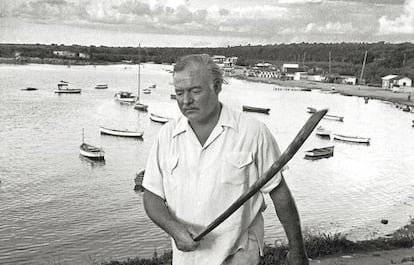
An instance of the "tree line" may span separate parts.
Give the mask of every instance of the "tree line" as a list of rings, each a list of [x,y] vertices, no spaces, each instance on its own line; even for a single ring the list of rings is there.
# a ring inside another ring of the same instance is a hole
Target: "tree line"
[[[93,64],[108,63],[118,63],[124,61],[129,61],[133,63],[143,62],[166,63],[173,63],[180,57],[187,54],[200,53],[206,53],[212,55],[223,55],[227,57],[233,56],[238,57],[238,66],[251,66],[259,62],[267,62],[280,67],[284,63],[297,63],[310,72],[324,74],[335,74],[360,76],[365,53],[367,51],[366,65],[364,71],[364,78],[367,83],[380,83],[382,75],[395,74],[407,76],[414,79],[414,43],[408,43],[393,44],[384,42],[375,43],[299,43],[285,44],[234,46],[211,48],[191,48],[185,47],[181,48],[163,47],[117,47],[99,46],[61,45],[53,44],[49,45],[39,44],[0,44],[0,57],[10,58],[18,54],[23,58],[35,57],[40,58],[58,58],[52,51],[68,51],[78,53],[84,53],[91,56],[87,59],[81,59]]]

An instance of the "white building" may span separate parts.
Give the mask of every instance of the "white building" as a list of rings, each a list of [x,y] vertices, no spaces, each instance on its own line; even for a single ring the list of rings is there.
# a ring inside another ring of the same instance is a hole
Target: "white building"
[[[382,77],[382,88],[387,90],[391,90],[397,92],[411,92],[414,90],[412,87],[412,80],[411,78],[395,75],[389,75]]]
[[[321,81],[325,78],[321,75],[308,75],[307,78],[309,81],[323,82]]]
[[[53,54],[61,57],[65,57],[74,58],[76,57],[76,53],[68,51],[53,51]]]
[[[343,77],[342,82],[343,83],[345,84],[356,85],[357,81],[357,77],[355,76],[341,76],[342,79]]]
[[[226,57],[221,55],[214,55],[212,58],[215,63],[221,65],[223,65],[225,60],[226,60]]]
[[[283,64],[282,67],[282,72],[291,72],[299,68],[299,64]]]
[[[295,72],[293,78],[293,80],[308,80],[308,73],[306,72]]]

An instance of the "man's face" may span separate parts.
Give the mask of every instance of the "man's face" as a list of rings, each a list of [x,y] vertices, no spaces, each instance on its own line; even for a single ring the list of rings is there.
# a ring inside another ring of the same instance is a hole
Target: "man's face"
[[[174,81],[176,96],[179,108],[183,114],[190,122],[201,123],[208,122],[218,104],[218,93],[220,92],[220,88],[210,89],[213,85],[209,73],[203,66],[195,64],[190,64],[182,71],[174,73]]]

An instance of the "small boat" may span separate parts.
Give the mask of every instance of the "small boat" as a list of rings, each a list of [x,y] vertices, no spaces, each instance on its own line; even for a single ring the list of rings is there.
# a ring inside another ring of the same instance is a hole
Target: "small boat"
[[[97,86],[96,84],[94,88],[97,89],[108,89],[108,84],[97,84]]]
[[[167,123],[170,119],[171,121],[171,118],[159,115],[152,113],[150,113],[150,119],[155,122],[162,123]]]
[[[331,131],[325,129],[324,127],[320,126],[318,127],[317,127],[316,131],[316,135],[321,136],[319,137],[330,138],[331,132]]]
[[[153,88],[151,89],[156,88],[156,84],[153,84],[149,86],[150,89]]]
[[[323,117],[323,119],[330,120],[339,121],[343,122],[344,118],[343,116],[340,116],[327,114]],[[317,109],[312,107],[307,107],[307,112],[312,114],[313,113],[317,112]]]
[[[136,97],[133,94],[133,93],[125,91],[122,91],[118,92],[114,95],[114,99],[120,102],[129,103],[134,103],[136,101]]]
[[[53,91],[55,92],[53,93],[66,94],[77,94],[81,93],[81,89],[78,89],[69,87],[69,82],[63,81],[62,79],[57,85],[58,89]]]
[[[170,99],[176,99],[176,94],[170,94]]]
[[[255,107],[244,105],[243,104],[242,109],[243,111],[252,112],[256,112],[260,113],[269,114],[270,108],[265,108]]]
[[[317,109],[312,107],[307,107],[307,112],[309,113],[313,113],[317,112]]]
[[[316,160],[318,159],[332,157],[334,153],[334,146],[329,146],[327,147],[319,148],[315,148],[311,150],[305,151],[305,157],[303,158],[310,160]]]
[[[25,91],[33,91],[38,90],[38,88],[30,87],[26,87],[28,88],[23,88],[20,90]]]
[[[149,88],[145,88],[142,90],[144,94],[151,94],[151,89]]]
[[[339,116],[326,114],[323,118],[329,120],[331,120],[343,122],[344,118],[343,116]]]
[[[100,133],[103,134],[115,136],[126,137],[142,137],[144,133],[143,131],[122,130],[108,128],[104,127],[100,127]]]
[[[105,154],[102,148],[99,148],[89,144],[85,143],[84,138],[84,130],[82,130],[82,143],[80,146],[80,155],[88,158],[94,160],[104,160],[104,154]]]
[[[141,103],[137,101],[134,106],[134,109],[145,112],[149,111],[148,110],[148,105]]]
[[[81,155],[90,159],[97,160],[104,160],[104,153],[103,149],[102,149],[86,143],[82,143],[80,146],[80,155]]]
[[[333,138],[334,140],[338,140],[342,141],[355,143],[368,144],[370,143],[370,138],[364,137],[354,136],[350,136],[338,134],[333,133]]]

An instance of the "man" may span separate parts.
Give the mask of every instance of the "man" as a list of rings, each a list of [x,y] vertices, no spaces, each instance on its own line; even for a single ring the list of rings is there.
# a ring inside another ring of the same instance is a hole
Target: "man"
[[[281,173],[276,174],[261,190],[225,221],[197,243],[193,238],[242,194],[276,161],[280,154],[276,141],[264,124],[245,115],[231,110],[220,102],[218,98],[223,80],[221,71],[207,54],[185,56],[178,61],[174,68],[174,82],[178,105],[184,116],[175,121],[171,121],[161,128],[159,135],[150,152],[143,183],[146,190],[144,194],[144,203],[147,214],[154,222],[170,235],[173,241],[173,264],[182,265],[206,264],[211,265],[255,265],[259,263],[263,250],[264,227],[262,213],[265,208],[263,194],[270,193],[275,209],[288,237],[290,250],[288,260],[290,265],[307,265],[308,261],[304,248],[299,218],[294,201]]]

